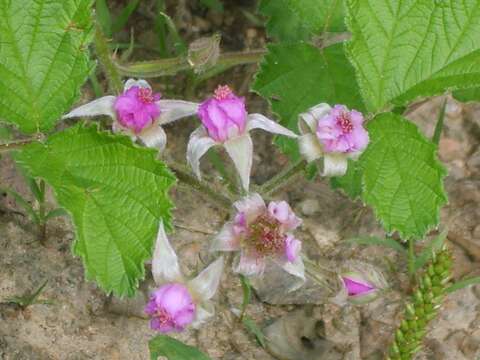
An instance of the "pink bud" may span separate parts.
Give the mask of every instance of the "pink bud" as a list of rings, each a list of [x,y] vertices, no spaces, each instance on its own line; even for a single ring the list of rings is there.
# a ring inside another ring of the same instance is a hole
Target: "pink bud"
[[[285,255],[288,261],[291,262],[295,262],[299,255],[301,250],[301,242],[293,237],[293,236],[289,234],[286,238],[285,241]]]
[[[363,295],[367,294],[371,292],[376,289],[372,286],[372,285],[367,282],[362,282],[361,280],[355,279],[355,280],[346,276],[343,276],[342,279],[347,290],[348,295],[351,296]]]
[[[191,323],[195,319],[196,306],[188,290],[184,285],[177,283],[169,283],[162,286],[153,293],[144,310],[151,318],[150,325],[152,329],[163,333],[183,331],[185,327]]]
[[[292,230],[298,227],[301,223],[301,219],[296,216],[287,202],[285,201],[275,202],[273,201],[268,204],[268,210],[269,214],[279,222],[285,226],[287,230]]]
[[[350,153],[361,152],[366,148],[369,142],[368,132],[364,129],[363,125],[364,119],[362,114],[354,110],[349,111],[344,105],[335,105],[327,114],[318,119],[316,134],[321,143],[323,144],[325,152]]]
[[[145,127],[149,126],[160,116],[160,110],[158,106],[155,102],[159,100],[161,96],[159,93],[153,93],[151,89],[146,87],[132,86],[116,98],[114,105],[115,110],[117,115],[118,121],[122,126],[129,129],[138,135]]]
[[[206,129],[210,137],[216,141],[223,142],[244,132],[246,127],[247,115],[244,98],[237,97],[228,86],[220,86],[216,89],[214,97],[208,99],[201,104],[198,111],[198,115],[202,123]]]

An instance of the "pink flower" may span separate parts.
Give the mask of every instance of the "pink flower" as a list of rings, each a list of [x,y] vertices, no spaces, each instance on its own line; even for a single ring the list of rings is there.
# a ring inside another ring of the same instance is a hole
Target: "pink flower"
[[[219,86],[216,90],[214,96],[201,103],[198,110],[198,115],[209,136],[217,142],[223,142],[235,136],[242,134],[245,130],[247,119],[247,115],[244,98],[237,97],[228,86]]]
[[[125,84],[123,93],[117,97],[110,95],[96,99],[73,110],[62,118],[83,117],[90,117],[104,115],[110,116],[114,120],[112,126],[113,132],[123,132],[130,136],[132,140],[140,139],[144,145],[148,147],[157,148],[161,151],[165,148],[167,139],[164,131],[162,125],[172,122],[181,118],[196,114],[198,109],[198,104],[181,100],[160,100],[160,93],[154,93],[149,84],[144,80],[140,80],[128,79]]]
[[[362,114],[354,110],[349,111],[344,105],[335,105],[332,109],[328,104],[322,103],[311,108],[306,112],[299,115],[299,129],[302,135],[299,138],[299,147],[301,153],[309,163],[323,157],[323,176],[342,176],[346,173],[348,164],[348,159],[356,160],[366,148],[369,142],[369,138],[368,133],[363,126],[364,119]]]
[[[200,164],[200,159],[212,146],[223,146],[233,162],[240,176],[243,188],[248,191],[253,157],[253,144],[249,132],[254,129],[262,129],[269,132],[295,138],[296,134],[273,121],[260,114],[247,114],[244,98],[237,97],[228,86],[219,86],[213,97],[208,99],[201,104],[198,111],[198,115],[202,123],[201,127],[197,128],[191,135],[187,148],[187,160],[197,177],[201,179]]]
[[[239,251],[240,253],[234,265],[234,271],[249,276],[262,274],[269,261],[275,263],[300,280],[295,284],[294,288],[298,288],[305,281],[303,260],[300,255],[301,242],[294,237],[291,232],[301,224],[301,220],[295,215],[288,204],[283,201],[270,203],[267,207],[260,195],[254,193],[234,203],[237,213],[233,221],[225,224],[221,231],[215,238],[211,247],[211,251]]]
[[[183,285],[179,283],[169,283],[162,286],[153,293],[145,308],[145,312],[151,317],[150,325],[152,329],[163,333],[183,331],[186,326],[193,322],[195,315],[196,306],[187,288]]]
[[[349,153],[360,152],[367,147],[369,140],[368,132],[364,129],[363,125],[364,119],[362,114],[354,110],[350,111],[343,105],[335,105],[330,112],[318,120],[316,135],[324,147],[325,152]]]
[[[115,99],[114,108],[117,114],[119,123],[126,128],[132,130],[135,134],[139,134],[145,127],[152,125],[160,114],[160,108],[155,102],[159,100],[161,96],[160,93],[154,93],[151,88],[135,86],[132,86]]]
[[[145,313],[151,317],[150,327],[163,333],[172,332],[180,332],[190,325],[196,329],[214,314],[214,307],[210,300],[218,288],[223,271],[223,256],[217,259],[204,269],[193,279],[185,279],[180,270],[177,256],[168,239],[162,222],[160,222],[152,263],[152,274],[158,289],[153,292],[150,299],[145,307]]]

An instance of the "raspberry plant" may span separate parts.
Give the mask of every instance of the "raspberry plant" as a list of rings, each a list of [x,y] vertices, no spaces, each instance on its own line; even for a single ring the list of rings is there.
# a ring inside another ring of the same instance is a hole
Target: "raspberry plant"
[[[212,250],[236,252],[233,270],[240,273],[245,292],[251,297],[247,277],[260,276],[268,261],[275,261],[287,272],[301,281],[291,291],[301,286],[312,265],[301,253],[301,241],[292,232],[301,222],[287,204],[263,201],[298,175],[316,173],[331,177],[331,186],[372,207],[387,234],[397,233],[401,243],[384,243],[407,254],[411,279],[417,277],[415,242],[439,226],[439,210],[448,201],[443,182],[447,172],[436,156],[443,117],[432,142],[404,114],[408,107],[424,98],[449,93],[461,101],[479,100],[480,4],[478,0],[455,2],[439,0],[260,0],[258,11],[267,18],[266,27],[270,42],[265,49],[245,52],[221,52],[219,33],[193,42],[188,51],[168,15],[161,13],[176,40],[178,56],[143,62],[125,62],[131,49],[113,57],[108,38],[125,25],[139,3],[126,5],[118,19],[111,19],[106,1],[78,0],[0,0],[0,121],[16,129],[17,139],[0,145],[1,152],[10,152],[30,183],[43,185],[37,211],[10,189],[3,190],[15,196],[45,233],[46,220],[64,213],[60,208],[45,213],[45,183],[52,189],[60,206],[68,212],[75,229],[74,253],[82,258],[87,279],[95,281],[105,292],[120,296],[133,296],[145,275],[145,262],[152,259],[152,271],[159,290],[154,293],[147,309],[153,329],[163,332],[177,331],[213,316],[213,309],[199,307],[216,293],[224,262],[219,258],[195,279],[187,280],[178,270],[178,260],[164,232],[173,229],[169,189],[179,184],[189,186],[229,212],[232,204],[237,212],[213,240]],[[409,359],[421,344],[428,322],[437,312],[449,274],[451,259],[444,249],[425,268],[387,357]],[[194,86],[235,65],[260,63],[251,89],[269,101],[275,121],[262,114],[249,114],[247,101],[228,86],[219,86],[213,96],[197,104]],[[277,134],[276,143],[292,162],[265,184],[251,184],[254,128]],[[168,144],[163,124],[197,115],[200,125],[189,139],[186,165],[165,162],[161,153]],[[240,179],[237,185],[216,158],[215,166],[229,185],[216,189],[200,177],[200,159],[211,147],[227,152]],[[380,294],[379,288],[385,286],[382,276],[351,271],[342,277],[342,296],[360,299],[364,295]],[[165,99],[144,79],[174,75],[184,71],[193,80],[186,99]],[[207,359],[206,355],[162,334],[150,342],[152,358],[162,355],[174,359]],[[75,108],[86,79],[93,78],[97,62],[108,82],[109,94]],[[177,306],[176,301],[188,301],[188,316]],[[112,122],[93,123],[100,115],[108,115]],[[219,1],[204,1],[218,10],[223,8]],[[470,279],[461,286],[477,282]]]

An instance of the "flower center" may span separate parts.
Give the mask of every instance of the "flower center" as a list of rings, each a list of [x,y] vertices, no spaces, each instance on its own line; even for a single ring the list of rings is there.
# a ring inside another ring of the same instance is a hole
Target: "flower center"
[[[233,93],[231,89],[230,89],[228,85],[224,85],[224,86],[219,85],[215,91],[214,94],[215,99],[220,100],[224,100],[230,97]]]
[[[337,121],[338,127],[339,125],[341,129],[344,134],[350,133],[353,129],[353,125],[350,118],[349,114],[345,112],[342,112]]]
[[[256,219],[249,227],[246,239],[247,244],[253,248],[259,255],[269,255],[283,251],[285,244],[285,237],[278,221],[274,219],[267,214],[263,214]]]
[[[154,98],[152,90],[149,88],[140,88],[137,96],[140,101],[146,104],[150,104],[154,102]]]
[[[157,318],[161,325],[165,325],[171,322],[172,321],[172,317],[170,315],[165,309],[161,308],[159,308],[155,314],[154,316]]]

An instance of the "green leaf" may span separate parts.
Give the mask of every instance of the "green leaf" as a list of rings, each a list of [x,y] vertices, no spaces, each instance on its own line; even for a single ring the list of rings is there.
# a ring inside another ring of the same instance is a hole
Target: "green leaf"
[[[107,2],[107,0],[97,0],[95,1],[96,9],[96,13],[95,11],[97,21],[100,25],[103,32],[108,38],[112,38],[112,18]]]
[[[325,31],[334,32],[345,31],[343,8],[343,0],[262,0],[259,6],[259,12],[269,18],[266,25],[268,35],[282,41],[288,41],[307,40],[313,35],[319,35]]]
[[[52,218],[59,217],[67,216],[69,215],[67,211],[65,209],[61,208],[57,208],[48,212],[49,213],[45,216],[45,220],[48,220]]]
[[[441,93],[448,89],[452,90],[473,87],[480,85],[480,5],[478,0],[449,1],[437,0],[409,0],[405,1],[391,0],[347,0],[347,24],[352,34],[352,39],[347,45],[347,52],[356,70],[362,92],[368,109],[375,112],[391,105],[404,105],[415,99]]]
[[[241,309],[241,313],[240,318],[242,319],[244,316],[247,307],[251,300],[251,285],[249,279],[245,276],[241,274],[239,275],[241,282],[243,294],[243,299]]]
[[[434,238],[422,251],[415,259],[415,271],[420,269],[432,258],[433,254],[439,252],[442,248],[448,233],[446,230]]]
[[[266,348],[266,340],[265,336],[262,331],[261,331],[253,320],[247,316],[244,316],[242,320],[243,325],[247,328],[246,329],[254,335],[258,343],[258,344],[264,348]]]
[[[134,146],[128,137],[112,135],[97,131],[96,126],[84,127],[80,125],[51,136],[46,144],[34,143],[15,155],[17,162],[32,176],[43,178],[54,189],[58,203],[71,214],[76,230],[75,253],[83,258],[87,277],[95,280],[107,292],[113,291],[117,295],[134,295],[138,280],[144,277],[144,262],[151,257],[153,244],[156,236],[160,219],[170,229],[172,203],[169,199],[167,192],[175,180],[173,176],[163,164],[156,159],[155,150]]]
[[[126,25],[129,19],[132,14],[136,9],[138,6],[140,2],[140,0],[131,0],[133,1],[129,1],[127,5],[123,8],[119,15],[114,19],[112,26],[112,32],[115,33],[123,29]]]
[[[398,231],[402,238],[422,238],[426,232],[437,225],[439,221],[439,208],[448,201],[443,185],[443,179],[447,172],[436,157],[436,146],[422,135],[416,126],[401,116],[391,113],[385,113],[378,116],[367,125],[370,137],[370,143],[367,149],[360,158],[360,163],[363,170],[363,200],[374,208],[376,215],[381,221],[388,232]]]
[[[363,236],[365,237],[360,237],[348,239],[347,242],[362,245],[368,245],[383,246],[391,248],[401,253],[407,254],[405,248],[397,241],[391,238],[382,238],[371,236]]]
[[[323,49],[319,49],[311,45],[303,43],[296,44],[284,44],[270,45],[255,80],[253,90],[269,100],[273,110],[280,118],[281,124],[296,132],[297,128],[298,115],[313,106],[323,102],[331,104],[341,103],[363,112],[364,108],[355,80],[354,71],[345,56],[342,44],[336,44]],[[290,140],[280,137],[277,142],[285,152],[293,157],[298,157],[298,148],[296,140]]]
[[[333,177],[330,179],[330,183],[333,189],[342,189],[350,198],[354,199],[362,195],[362,170],[357,161],[354,161],[349,159],[347,171],[345,175],[341,177]]]
[[[477,88],[473,88],[462,90],[454,91],[452,94],[455,99],[462,102],[480,102],[480,87],[475,87]]]
[[[480,276],[476,276],[478,277],[473,277],[462,280],[455,283],[445,290],[449,293],[452,293],[456,291],[464,288],[468,286],[477,285],[475,284],[480,284]]]
[[[150,359],[153,360],[157,360],[161,356],[165,357],[169,360],[211,360],[208,356],[201,352],[196,348],[185,344],[177,340],[166,335],[158,335],[149,341]]]
[[[50,130],[61,117],[73,104],[79,96],[80,87],[86,80],[94,64],[89,60],[88,45],[92,37],[91,0],[2,0],[0,4],[0,35],[0,120],[15,124],[25,133]]]

